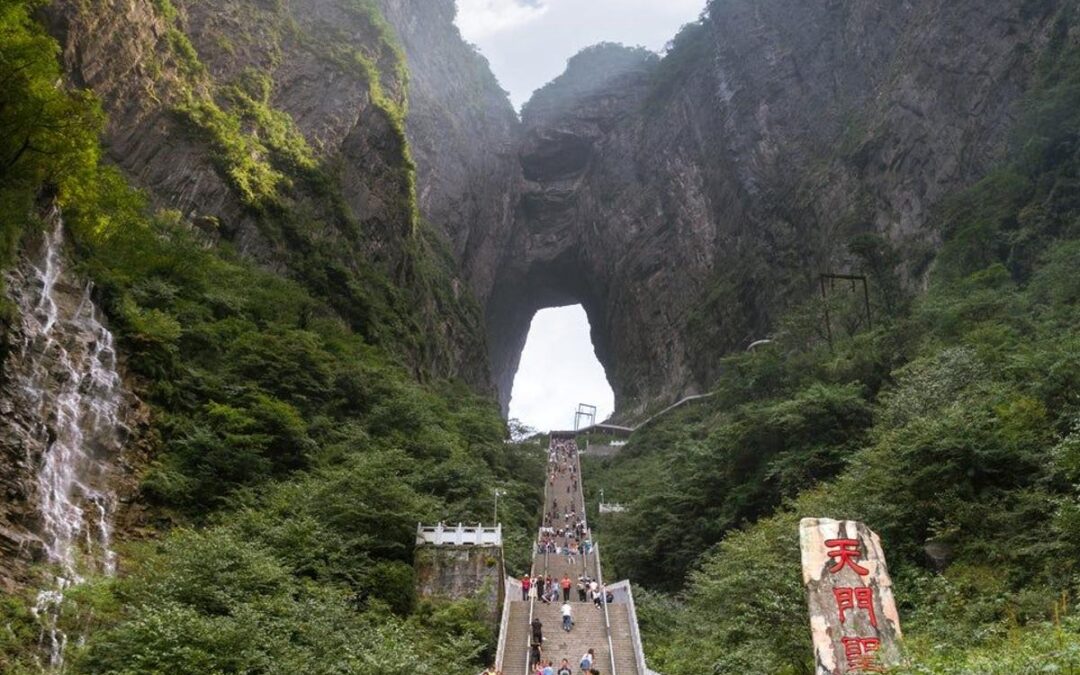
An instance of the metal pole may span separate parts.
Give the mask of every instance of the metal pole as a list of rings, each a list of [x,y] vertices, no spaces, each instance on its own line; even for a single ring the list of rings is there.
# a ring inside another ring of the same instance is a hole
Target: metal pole
[[[831,328],[831,320],[828,305],[828,296],[826,288],[826,278],[823,273],[820,277],[820,282],[827,333],[828,342],[830,347],[831,352],[833,348],[833,342]]]
[[[871,311],[868,292],[868,282],[866,276],[863,276],[862,280],[864,293],[864,298],[868,328],[873,329]]]
[[[494,498],[494,518],[493,523],[498,526],[498,507],[499,497],[507,494],[505,491],[498,488],[493,488]]]

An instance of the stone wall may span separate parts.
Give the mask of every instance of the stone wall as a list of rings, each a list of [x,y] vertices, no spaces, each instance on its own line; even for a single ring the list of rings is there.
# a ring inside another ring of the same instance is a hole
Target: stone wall
[[[417,596],[422,599],[456,600],[478,598],[488,611],[492,625],[497,625],[504,592],[504,565],[501,547],[485,546],[442,546],[427,545],[416,548],[414,561]]]

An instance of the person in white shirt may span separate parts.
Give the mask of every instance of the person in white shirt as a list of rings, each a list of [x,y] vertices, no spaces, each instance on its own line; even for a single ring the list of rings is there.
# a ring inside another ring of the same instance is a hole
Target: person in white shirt
[[[562,604],[561,610],[563,623],[563,629],[568,632],[572,629],[573,624],[572,613],[572,608],[569,602]]]
[[[594,659],[594,649],[589,649],[582,657],[580,663],[580,667],[583,674],[587,674],[591,670]]]

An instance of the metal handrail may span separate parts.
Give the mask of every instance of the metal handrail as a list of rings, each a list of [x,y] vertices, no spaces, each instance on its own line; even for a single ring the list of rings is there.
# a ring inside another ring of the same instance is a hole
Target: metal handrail
[[[535,599],[530,596],[528,622],[526,629],[528,631],[529,638],[526,642],[526,646],[524,664],[524,671],[527,675],[529,671],[532,644],[531,625],[533,620],[534,612]]]
[[[575,462],[577,485],[577,494],[580,498],[581,517],[586,533],[588,530],[588,525],[587,512],[583,489],[583,481],[580,462],[580,448],[575,453]],[[587,572],[588,566],[587,555],[582,547],[583,542],[579,542],[579,553],[581,560],[582,573]]]
[[[531,646],[532,638],[531,631],[535,608],[535,598],[530,596],[529,603],[529,610],[527,630],[529,633],[529,638],[526,642],[525,667],[523,672],[528,673],[531,653]],[[544,475],[544,491],[543,502],[540,526],[537,531],[537,536],[533,545],[535,551],[535,542],[540,542],[542,532],[544,515],[546,514],[550,487],[550,483],[546,469]],[[549,562],[547,546],[544,549],[544,572],[546,577]],[[533,563],[530,567],[530,579],[535,579],[535,553],[533,556]],[[548,454],[550,454],[550,436],[549,438]],[[530,582],[535,585],[535,580]]]
[[[627,580],[614,584],[613,587],[620,587],[625,588],[627,609],[631,637],[631,641],[634,647],[635,653],[635,660],[639,673],[643,675],[649,672],[645,660],[642,641],[639,627],[637,622],[636,607],[630,582]]]

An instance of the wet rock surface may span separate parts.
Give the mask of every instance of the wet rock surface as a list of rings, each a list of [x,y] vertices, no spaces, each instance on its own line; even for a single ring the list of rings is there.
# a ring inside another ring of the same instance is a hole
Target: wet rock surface
[[[91,287],[67,269],[59,212],[54,209],[47,220],[51,230],[30,242],[19,265],[4,275],[5,289],[18,310],[18,319],[7,328],[8,349],[0,369],[0,566],[0,587],[9,591],[21,584],[31,583],[29,564],[46,563],[55,566],[56,573],[72,583],[89,570],[111,572],[115,564],[110,542],[117,514],[134,493],[141,435],[147,424],[144,408],[123,383],[117,353],[91,297]]]

